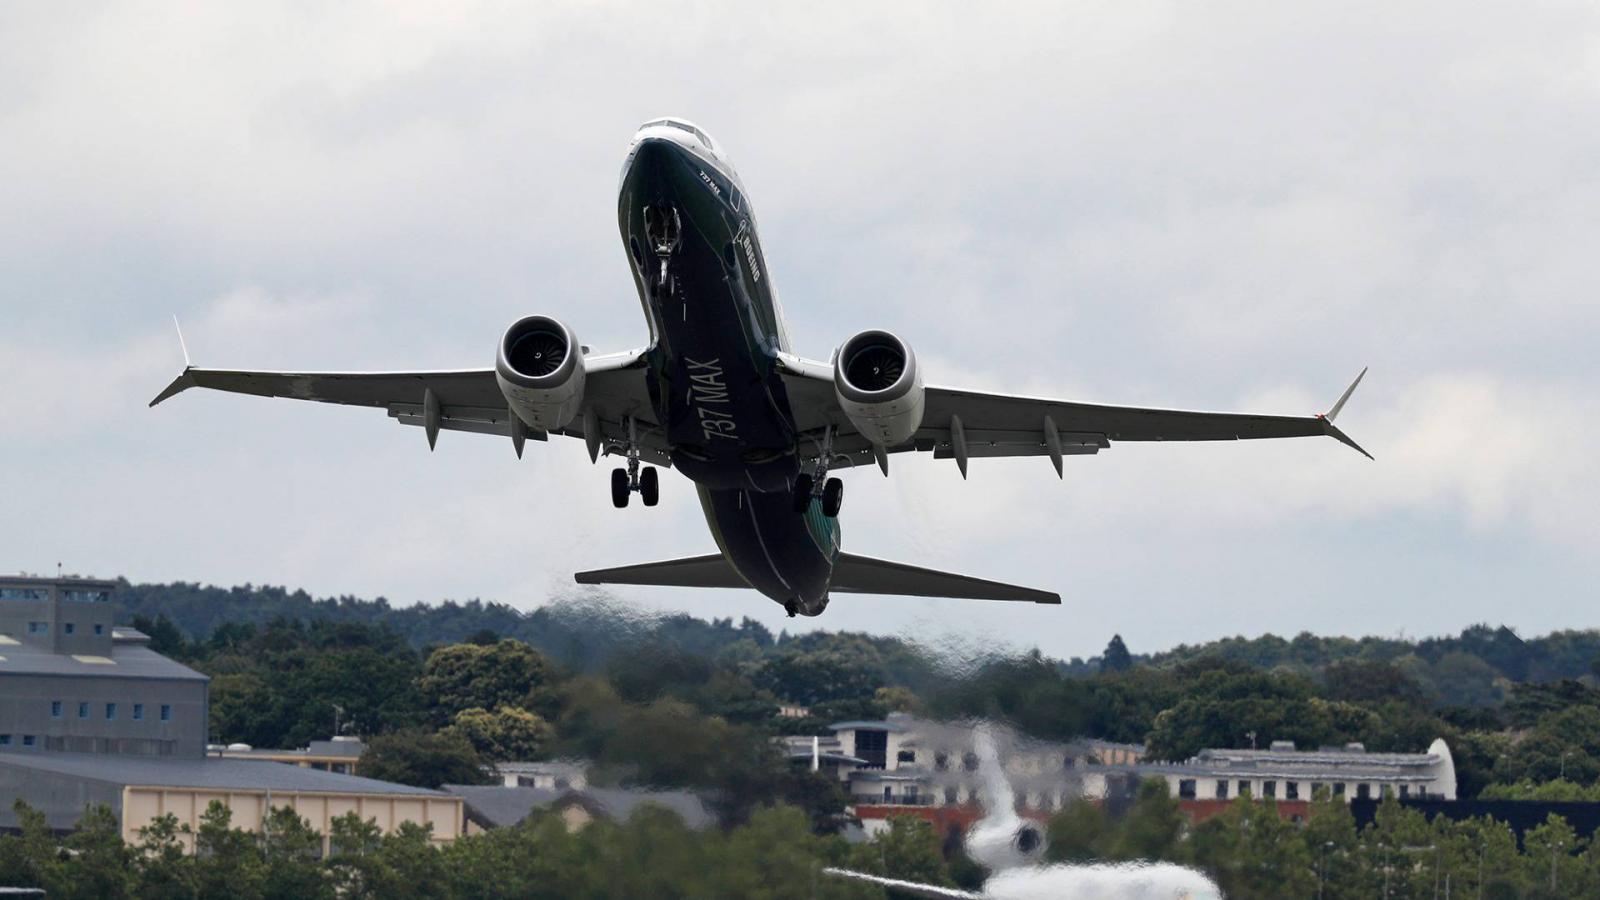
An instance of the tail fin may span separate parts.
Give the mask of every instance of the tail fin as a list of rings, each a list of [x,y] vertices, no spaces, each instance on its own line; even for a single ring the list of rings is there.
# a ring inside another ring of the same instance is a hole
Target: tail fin
[[[830,592],[1032,602],[1044,604],[1060,604],[1059,594],[988,580],[959,575],[856,555],[841,553],[835,562]],[[576,573],[575,580],[581,584],[621,584],[713,588],[745,588],[750,586],[719,553],[705,556],[648,563]]]

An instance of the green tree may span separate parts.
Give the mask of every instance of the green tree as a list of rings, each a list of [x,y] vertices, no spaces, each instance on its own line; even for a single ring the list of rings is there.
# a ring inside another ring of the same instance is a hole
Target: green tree
[[[49,897],[69,895],[70,885],[64,854],[60,845],[48,824],[45,814],[19,799],[13,802],[13,809],[17,817],[19,836],[12,852],[13,858],[10,864],[19,874],[18,885],[43,888]]]
[[[526,761],[546,758],[554,741],[554,730],[545,720],[526,710],[503,705],[493,713],[480,708],[467,709],[457,714],[451,726],[441,733],[458,736],[470,743],[482,758],[489,761]]]
[[[1175,860],[1186,821],[1165,780],[1161,778],[1147,778],[1140,783],[1133,804],[1127,809],[1117,827],[1107,855],[1117,860]]]
[[[1310,897],[1315,895],[1316,883],[1313,861],[1296,827],[1281,818],[1274,801],[1241,797],[1232,802],[1227,809],[1196,826],[1191,837],[1190,851],[1194,862],[1210,874],[1231,900],[1275,900],[1286,897]]]
[[[370,738],[359,762],[360,769],[365,777],[428,788],[436,788],[444,784],[486,784],[491,780],[484,769],[485,762],[467,740],[456,734],[406,730]]]
[[[1104,814],[1098,806],[1086,799],[1067,804],[1050,819],[1047,828],[1047,856],[1051,861],[1081,863],[1106,857],[1105,847],[1109,842],[1109,825]]]
[[[64,843],[71,854],[67,869],[67,889],[55,895],[72,898],[117,898],[129,896],[132,886],[130,867],[130,855],[121,838],[120,825],[115,814],[106,805],[96,805],[87,808]]]
[[[523,641],[503,639],[491,645],[457,644],[437,649],[427,657],[418,686],[437,724],[447,724],[461,711],[473,708],[495,710],[505,707],[524,707],[548,712],[548,703],[540,703],[540,693],[551,681],[551,666],[544,656]]]
[[[271,808],[263,822],[261,848],[266,868],[262,889],[266,900],[307,900],[333,896],[332,884],[319,864],[322,840],[318,832],[289,806]]]
[[[1113,673],[1126,671],[1132,667],[1133,663],[1132,657],[1119,633],[1115,633],[1102,654],[1101,670],[1105,672]]]
[[[165,813],[139,829],[140,842],[135,848],[132,856],[136,887],[134,892],[136,896],[158,900],[169,898],[193,898],[199,895],[199,880],[194,857],[187,852],[186,840],[193,835],[187,825],[180,825],[175,814]]]
[[[196,874],[199,885],[199,896],[208,900],[224,900],[235,897],[250,900],[261,897],[266,873],[255,836],[231,826],[232,812],[221,800],[212,800],[201,817],[196,833]]]

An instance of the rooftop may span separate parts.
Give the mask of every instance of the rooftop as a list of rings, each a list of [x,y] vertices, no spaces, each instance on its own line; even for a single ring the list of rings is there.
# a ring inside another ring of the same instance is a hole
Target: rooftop
[[[492,827],[514,826],[535,811],[571,801],[580,803],[618,821],[626,821],[639,809],[647,805],[660,806],[676,814],[691,828],[702,828],[711,824],[712,816],[697,795],[684,791],[659,791],[597,788],[552,790],[524,787],[461,785],[444,785],[445,792],[461,797],[475,816]]]
[[[0,753],[0,765],[120,785],[153,786],[231,790],[264,790],[317,793],[355,793],[392,795],[443,796],[442,792],[360,777],[264,761],[210,757],[194,759],[49,752]]]
[[[139,640],[143,635],[131,629],[118,628],[113,630],[114,648],[112,656],[59,653],[0,634],[0,674],[55,675],[135,678],[167,680],[206,681],[208,676],[156,653]]]

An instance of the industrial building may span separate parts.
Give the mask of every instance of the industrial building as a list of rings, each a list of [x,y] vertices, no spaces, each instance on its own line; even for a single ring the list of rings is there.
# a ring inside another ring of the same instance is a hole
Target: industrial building
[[[643,808],[657,807],[674,813],[687,827],[698,830],[714,824],[714,818],[701,799],[691,792],[617,788],[551,789],[496,785],[445,785],[444,790],[465,803],[466,834],[475,834],[490,829],[516,826],[535,812],[549,810],[560,816],[569,831],[575,831],[597,820],[625,822]]]
[[[44,813],[53,830],[70,831],[88,806],[104,804],[116,813],[124,839],[137,842],[139,829],[167,812],[193,827],[213,799],[231,807],[233,827],[256,830],[271,807],[292,807],[327,839],[331,820],[352,810],[387,831],[407,821],[430,826],[435,841],[453,841],[464,827],[463,802],[450,794],[353,776],[360,744],[341,740],[316,743],[302,751],[221,750],[208,756],[209,677],[150,650],[148,637],[133,629],[114,625],[117,582],[77,578],[0,577],[0,800],[0,830],[18,827],[12,802],[19,799]]]

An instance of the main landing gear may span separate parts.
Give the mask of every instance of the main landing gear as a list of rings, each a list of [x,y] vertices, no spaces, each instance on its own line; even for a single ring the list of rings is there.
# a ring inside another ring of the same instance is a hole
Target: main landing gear
[[[828,465],[832,456],[831,449],[832,429],[830,425],[824,432],[818,455],[813,464],[811,472],[801,471],[796,477],[792,487],[791,499],[794,512],[801,515],[808,511],[814,498],[820,498],[823,515],[829,518],[836,518],[842,506],[843,494],[843,483],[838,477],[827,477]]]
[[[628,420],[629,440],[626,451],[627,465],[613,470],[611,480],[611,492],[613,504],[616,508],[624,508],[628,505],[631,493],[637,491],[646,507],[655,507],[659,501],[659,475],[656,467],[645,467],[641,465],[641,456],[638,446],[635,421],[630,416]]]

